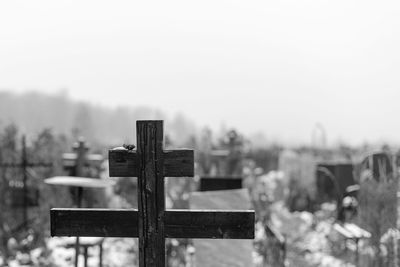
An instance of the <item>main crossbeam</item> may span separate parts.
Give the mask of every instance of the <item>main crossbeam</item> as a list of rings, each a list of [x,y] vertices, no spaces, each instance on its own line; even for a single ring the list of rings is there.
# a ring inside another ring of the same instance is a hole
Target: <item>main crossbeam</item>
[[[170,238],[197,238],[220,239],[254,239],[254,211],[237,211],[209,210],[205,211],[201,210],[166,210],[164,219],[165,231],[165,237]],[[80,236],[103,237],[139,237],[138,222],[138,211],[133,209],[118,209],[114,210],[106,209],[51,209],[51,236]]]
[[[163,177],[194,177],[194,151],[189,149],[182,149],[178,150],[163,150],[164,169]],[[139,167],[139,158],[137,152],[138,151],[125,149],[121,150],[109,150],[109,171],[110,177],[138,177],[140,172]]]

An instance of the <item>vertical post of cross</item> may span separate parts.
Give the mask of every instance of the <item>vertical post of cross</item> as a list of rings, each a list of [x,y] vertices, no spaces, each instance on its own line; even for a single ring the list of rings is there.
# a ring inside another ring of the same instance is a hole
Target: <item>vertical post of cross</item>
[[[139,237],[139,261],[140,267],[148,267],[152,266],[161,267],[165,267],[165,251],[164,218],[165,207],[164,192],[164,170],[163,147],[163,121],[137,121],[137,148],[139,172],[138,179],[138,187]]]
[[[27,227],[28,219],[28,196],[27,182],[28,178],[27,171],[27,157],[26,142],[26,138],[24,134],[22,137],[22,154],[21,165],[23,173],[23,222],[26,227]]]
[[[86,154],[88,150],[86,146],[84,139],[80,139],[74,146],[74,150],[76,153],[77,158],[76,159],[75,172],[75,176],[84,176],[84,169]],[[76,187],[76,202],[77,208],[81,208],[82,204],[83,187]],[[79,236],[76,237],[75,248],[75,267],[78,267],[79,256],[80,252],[80,243]]]
[[[85,176],[84,174],[84,170],[86,159],[86,155],[89,148],[86,146],[85,141],[81,138],[74,146],[74,148],[73,148],[75,152],[77,157],[76,156],[75,168],[75,172],[74,176],[78,176],[80,177]]]

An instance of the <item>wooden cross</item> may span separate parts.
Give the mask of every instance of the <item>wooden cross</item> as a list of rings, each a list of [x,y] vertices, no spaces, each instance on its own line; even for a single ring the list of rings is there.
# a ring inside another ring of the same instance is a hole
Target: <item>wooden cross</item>
[[[53,165],[52,163],[38,162],[30,162],[28,159],[26,141],[25,135],[22,136],[21,145],[22,143],[21,159],[20,163],[0,163],[0,168],[16,168],[22,170],[23,177],[22,184],[22,193],[23,221],[22,225],[27,227],[29,222],[28,215],[28,206],[38,206],[38,191],[34,192],[34,199],[30,199],[30,193],[28,190],[28,168],[43,167],[52,167]],[[20,202],[18,200],[14,199],[16,207],[20,205]]]
[[[86,176],[84,168],[88,165],[93,163],[99,165],[103,160],[103,156],[100,154],[88,154],[89,147],[88,147],[83,139],[79,139],[73,146],[74,153],[63,153],[63,161],[64,169],[68,171],[70,176]]]
[[[254,211],[173,210],[165,210],[164,187],[164,177],[188,177],[194,175],[194,165],[193,150],[163,150],[163,121],[137,121],[137,150],[115,149],[109,151],[109,161],[110,177],[138,177],[138,210],[82,209],[51,209],[51,236],[87,236],[110,237],[139,237],[139,267],[165,267],[165,238],[216,238],[239,239],[254,239],[254,222],[255,218]]]
[[[70,176],[74,176],[83,177],[87,176],[87,172],[84,168],[94,162],[95,163],[100,164],[103,159],[102,155],[98,154],[88,154],[89,148],[85,142],[83,138],[79,138],[79,140],[73,145],[73,149],[74,153],[63,153],[63,163],[64,169],[68,172]],[[75,201],[77,208],[81,208],[82,204],[83,191],[83,187],[75,187]],[[80,250],[80,241],[78,236],[75,243],[75,267],[77,267],[79,258]]]

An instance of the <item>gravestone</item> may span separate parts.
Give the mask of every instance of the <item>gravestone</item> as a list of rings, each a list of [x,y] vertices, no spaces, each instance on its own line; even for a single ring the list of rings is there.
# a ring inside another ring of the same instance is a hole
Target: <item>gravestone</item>
[[[102,155],[98,154],[88,154],[89,148],[84,139],[81,137],[78,141],[74,143],[73,148],[74,153],[63,153],[62,157],[64,170],[67,171],[69,176],[75,176],[91,177],[92,175],[93,165],[99,167],[103,159]],[[77,207],[80,208],[82,204],[83,196],[83,186],[76,186],[70,189],[74,190],[71,192],[76,202]],[[79,236],[76,239],[75,251],[75,267],[77,267],[79,258],[80,245]]]
[[[225,176],[220,176],[214,177],[208,176],[204,176],[200,178],[200,182],[199,191],[209,191],[224,190],[241,189],[242,187],[242,179],[241,177],[229,176],[231,177]]]
[[[353,164],[349,163],[321,163],[317,165],[316,174],[317,196],[319,203],[327,202],[333,200],[337,200],[342,199],[346,192],[346,188],[352,185],[356,184],[353,173]]]
[[[195,266],[232,267],[248,267],[253,266],[252,258],[253,244],[253,240],[219,240],[198,239],[194,240],[195,252]],[[239,189],[235,190],[212,191],[206,192],[195,192],[190,195],[190,209],[196,209],[230,210],[247,210],[251,208],[251,201],[247,189]]]
[[[367,155],[361,163],[361,182],[366,179],[374,179],[379,182],[386,182],[394,179],[394,163],[395,161],[389,153],[382,151],[383,152],[378,152]],[[370,175],[366,175],[367,172]]]

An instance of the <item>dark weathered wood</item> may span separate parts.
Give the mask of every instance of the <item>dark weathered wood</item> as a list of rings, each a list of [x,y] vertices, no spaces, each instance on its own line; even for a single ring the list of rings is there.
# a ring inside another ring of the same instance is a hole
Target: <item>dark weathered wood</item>
[[[138,171],[139,173],[138,164],[138,159],[136,151],[132,150],[123,149],[119,150],[113,149],[109,151],[109,173],[110,177],[138,177]]]
[[[194,151],[187,149],[181,149],[179,150],[164,150],[164,177],[194,177]],[[139,173],[139,168],[137,152],[133,150],[129,150],[109,150],[109,172],[111,177],[138,177]]]
[[[138,237],[138,214],[137,210],[127,210],[93,209],[52,209],[50,213],[51,221],[51,236],[81,236],[104,237]]]
[[[205,211],[201,210],[165,210],[165,237],[172,238],[194,238],[237,239],[254,239],[254,211],[213,211],[209,210]],[[138,210],[85,209],[51,209],[51,236],[84,236],[107,237],[138,237]]]
[[[165,203],[164,188],[164,164],[163,141],[163,121],[137,121],[137,151],[139,171],[138,176],[138,204],[139,218],[138,222],[139,228],[139,267],[161,266],[165,266],[165,245],[164,222]],[[138,221],[131,221],[132,224]]]
[[[199,191],[209,191],[226,190],[241,189],[242,187],[242,178],[240,177],[202,177],[201,176],[200,181]]]
[[[194,177],[194,151],[189,149],[179,149],[175,150],[164,150],[164,177]]]
[[[166,233],[166,237],[173,238],[204,238],[227,239],[254,239],[254,231],[255,215],[253,211],[217,211],[209,210],[205,211],[201,210],[168,210],[165,215]]]
[[[59,209],[51,209],[51,236],[87,236],[110,237],[139,237],[139,267],[165,267],[165,238],[171,237],[178,238],[219,238],[250,239],[254,238],[254,211],[205,211],[175,210],[165,211],[164,177],[182,177],[194,175],[194,159],[192,150],[179,150],[163,151],[163,121],[137,121],[137,151],[124,148],[118,148],[109,151],[109,168],[111,177],[138,177],[138,211],[133,210]]]

